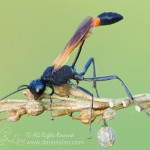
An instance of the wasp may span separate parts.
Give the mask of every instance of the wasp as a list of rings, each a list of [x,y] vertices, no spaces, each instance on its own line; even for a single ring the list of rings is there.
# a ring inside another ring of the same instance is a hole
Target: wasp
[[[78,59],[85,41],[91,33],[92,29],[99,26],[110,25],[115,23],[123,19],[123,16],[117,13],[111,12],[106,12],[101,14],[96,17],[88,16],[83,20],[63,50],[60,54],[49,67],[47,67],[40,78],[35,80],[32,80],[30,84],[28,85],[24,85],[20,86],[17,90],[12,93],[9,94],[0,100],[6,99],[9,96],[20,91],[25,89],[29,89],[33,95],[36,101],[36,99],[37,99],[43,94],[47,87],[52,89],[52,91],[50,94],[50,106],[52,102],[51,96],[55,93],[54,86],[60,86],[64,84],[72,84],[71,80],[74,80],[78,82],[81,81],[93,82],[93,86],[95,89],[97,94],[97,98],[99,95],[96,84],[97,81],[106,81],[116,79],[121,82],[122,85],[125,91],[129,98],[135,102],[141,109],[143,109],[139,103],[134,99],[131,93],[121,78],[115,75],[102,76],[98,77],[96,75],[96,71],[95,62],[93,57],[90,57],[85,64],[81,72],[77,72],[75,68],[76,63]],[[76,47],[79,47],[77,54],[71,66],[67,65],[64,65],[65,62],[70,54],[70,53],[74,51]],[[92,100],[91,107],[91,117],[92,119],[93,98],[93,94],[85,89],[79,86],[77,86],[77,88],[90,95]],[[91,64],[93,67],[93,77],[87,78],[84,77],[85,74],[90,66]],[[90,131],[91,129],[91,121],[90,123]],[[147,111],[143,110],[148,114],[149,115]]]

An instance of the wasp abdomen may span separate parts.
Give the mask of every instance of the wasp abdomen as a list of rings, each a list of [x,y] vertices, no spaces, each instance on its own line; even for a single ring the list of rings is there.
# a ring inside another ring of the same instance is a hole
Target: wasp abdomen
[[[117,13],[111,12],[106,12],[101,14],[97,17],[100,19],[100,25],[108,25],[113,24],[123,19],[123,16]]]

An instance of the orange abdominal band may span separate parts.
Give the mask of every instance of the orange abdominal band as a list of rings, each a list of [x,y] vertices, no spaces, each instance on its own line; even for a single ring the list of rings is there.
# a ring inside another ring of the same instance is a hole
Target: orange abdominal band
[[[96,16],[93,20],[93,26],[97,27],[98,26],[101,24],[100,21],[101,20],[97,17]]]

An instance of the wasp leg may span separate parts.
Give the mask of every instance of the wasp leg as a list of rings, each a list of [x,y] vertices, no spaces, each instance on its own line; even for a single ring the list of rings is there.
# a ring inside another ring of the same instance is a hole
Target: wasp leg
[[[106,120],[104,118],[103,123],[104,128],[105,127],[108,126]]]
[[[52,98],[51,97],[54,93],[54,89],[55,88],[51,87],[52,88],[52,92],[50,94],[50,120],[54,120],[52,114]]]
[[[71,113],[70,112],[69,117],[73,117],[73,113]]]
[[[96,77],[96,69],[95,65],[94,58],[89,58],[89,59],[86,63],[82,70],[81,74],[84,75],[87,71],[89,67],[91,64],[92,62],[93,64],[93,77]],[[72,64],[72,68],[75,69],[75,66],[80,54],[85,41],[86,40],[83,40],[80,45],[79,48],[78,52],[73,63]],[[98,98],[99,96],[99,94],[96,86],[96,82],[94,80],[93,82],[93,86],[95,89],[97,96]],[[80,82],[77,82],[77,87],[79,83]]]
[[[73,70],[74,69],[77,61],[81,52],[83,45],[85,41],[86,40],[83,40],[80,45],[79,48],[78,52],[72,65]]]
[[[149,117],[150,115],[142,106],[141,106],[139,102],[134,99],[131,93],[125,84],[122,80],[122,79],[115,75],[111,75],[109,76],[105,76],[90,78],[83,78],[80,80],[87,81],[92,81],[90,82],[97,81],[106,81],[110,80],[115,79],[119,80],[121,82],[124,89],[129,98],[134,101],[135,104],[141,108],[141,110],[143,110]]]
[[[52,99],[50,94],[50,120],[54,120],[52,114]]]
[[[91,109],[90,114],[90,121],[89,130],[89,134],[88,138],[91,139],[92,137],[92,127],[91,129],[92,125],[92,117],[93,103],[94,99],[93,98],[93,94],[87,90],[79,86],[77,88],[89,95],[91,96],[91,104],[90,111]],[[73,86],[73,83],[72,84]]]
[[[84,76],[88,69],[91,64],[93,64],[93,76],[95,79],[96,75],[96,69],[95,62],[93,57],[89,58],[87,62],[85,64],[82,70],[83,71],[79,73],[79,75]],[[98,98],[99,98],[99,94],[97,89],[97,85],[95,80],[93,80],[93,86],[96,92]]]

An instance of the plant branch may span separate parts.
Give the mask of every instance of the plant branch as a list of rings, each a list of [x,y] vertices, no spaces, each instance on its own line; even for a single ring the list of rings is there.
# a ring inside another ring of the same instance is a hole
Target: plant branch
[[[74,113],[76,112],[80,112],[80,114],[77,118],[71,117],[74,119],[82,121],[84,123],[90,123],[90,114],[91,100],[91,96],[88,95],[82,91],[75,87],[71,86],[67,84],[63,84],[65,85],[54,87],[55,93],[55,95],[51,97],[53,98],[52,108],[51,108],[53,112],[52,115],[53,117],[57,117],[65,115],[69,115]],[[29,90],[24,91],[24,93],[26,97],[26,100],[15,100],[9,99],[1,101],[0,102],[0,113],[6,112],[7,113],[5,117],[0,118],[0,121],[4,120],[15,121],[19,120],[21,116],[26,114],[34,116],[36,116],[42,114],[45,110],[50,111],[50,101],[46,100],[49,99],[49,94],[45,93],[37,100],[35,101],[32,94],[31,94]],[[93,109],[92,114],[92,122],[98,116],[102,115],[103,117],[102,119],[110,120],[110,117],[112,120],[114,113],[114,111],[125,108],[129,107],[135,103],[128,98],[110,99],[112,98],[96,98],[94,97]],[[140,94],[134,96],[135,100],[139,102],[142,106],[142,107],[146,109],[150,108],[150,94]],[[141,111],[139,107],[135,106],[137,111]],[[67,97],[71,95],[72,95],[76,97],[77,98]],[[104,114],[109,114],[109,117],[105,117],[107,116]]]

